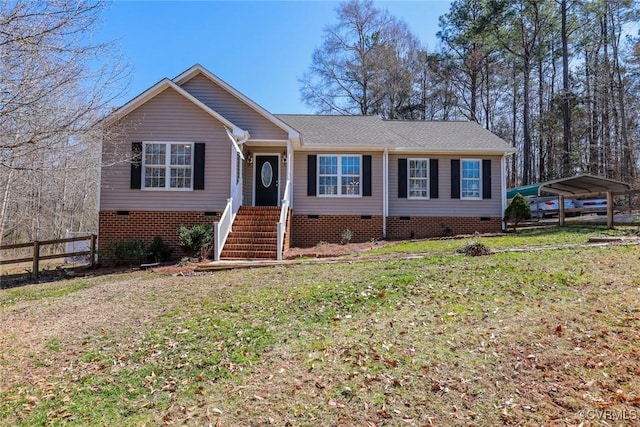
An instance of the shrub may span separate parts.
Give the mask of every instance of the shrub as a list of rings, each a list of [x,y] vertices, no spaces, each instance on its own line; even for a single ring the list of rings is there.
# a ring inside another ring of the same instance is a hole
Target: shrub
[[[160,236],[155,236],[152,242],[149,246],[147,250],[147,257],[149,261],[158,262],[163,262],[167,261],[170,257],[173,251],[173,249],[166,244]]]
[[[180,226],[179,231],[180,242],[181,246],[188,255],[193,256],[197,255],[202,256],[210,246],[213,240],[213,234],[212,227],[202,224],[197,224],[190,228],[185,227],[184,225]]]
[[[531,219],[531,212],[530,205],[524,197],[519,193],[517,193],[509,205],[505,210],[505,216],[504,220],[508,223],[512,223],[515,231],[517,226],[521,221]]]
[[[141,262],[143,258],[146,254],[142,240],[135,239],[133,240],[115,240],[108,243],[106,250],[106,258],[114,264],[119,266],[122,265],[129,265]]]
[[[352,231],[349,229],[345,229],[347,230],[343,230],[341,234],[341,244],[346,244],[350,242],[352,238]]]

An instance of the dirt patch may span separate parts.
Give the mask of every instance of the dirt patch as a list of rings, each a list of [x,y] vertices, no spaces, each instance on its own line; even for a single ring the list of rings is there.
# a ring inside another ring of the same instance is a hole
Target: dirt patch
[[[378,240],[360,243],[334,244],[323,242],[312,247],[306,248],[291,248],[284,253],[285,259],[293,259],[306,257],[313,258],[325,258],[359,254],[375,248],[379,248],[391,244],[398,242],[382,241],[376,241]]]

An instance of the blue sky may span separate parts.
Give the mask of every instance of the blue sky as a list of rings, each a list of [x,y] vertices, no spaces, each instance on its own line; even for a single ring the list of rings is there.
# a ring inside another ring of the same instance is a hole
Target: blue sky
[[[326,1],[116,1],[108,5],[102,17],[103,21],[96,35],[98,41],[115,40],[124,60],[132,66],[132,82],[118,104],[126,102],[165,77],[173,78],[194,64],[199,63],[272,113],[313,113],[300,99],[298,80],[310,65],[313,50],[322,43],[324,27],[337,23],[336,10],[340,2]],[[449,10],[450,1],[438,0],[417,1],[377,1],[375,6],[388,9],[393,15],[404,20],[430,52],[437,48],[438,17]]]

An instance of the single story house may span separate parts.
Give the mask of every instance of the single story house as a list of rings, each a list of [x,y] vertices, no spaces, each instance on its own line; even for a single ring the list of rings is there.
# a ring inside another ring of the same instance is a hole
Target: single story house
[[[215,224],[214,258],[280,258],[283,250],[290,246],[311,246],[320,242],[363,241],[374,239],[402,239],[502,231],[506,199],[505,158],[514,152],[511,145],[474,122],[422,121],[392,121],[373,116],[299,115],[273,115],[200,65],[195,65],[173,79],[163,79],[108,116],[103,122],[104,129],[99,207],[99,250],[103,251],[111,241],[140,239],[148,244],[157,235],[177,250],[179,225]]]

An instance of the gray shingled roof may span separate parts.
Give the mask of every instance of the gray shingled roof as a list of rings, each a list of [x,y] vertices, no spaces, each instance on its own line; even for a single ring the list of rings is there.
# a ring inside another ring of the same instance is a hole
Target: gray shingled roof
[[[277,115],[275,116],[293,128],[301,134],[303,146],[327,146],[332,147],[349,145],[347,146],[364,147],[371,146],[380,147],[393,146],[397,137],[387,129],[382,120],[375,116],[318,115]]]
[[[480,150],[510,152],[513,148],[501,138],[474,122],[450,121],[383,121],[389,130],[402,139],[397,143],[397,148],[426,148],[438,151],[454,150],[475,151]]]
[[[513,148],[502,139],[474,122],[448,121],[401,121],[383,120],[375,116],[341,116],[319,115],[277,115],[277,117],[300,133],[303,147],[388,147],[392,149],[408,149],[450,152],[458,151],[489,152],[512,152]]]

